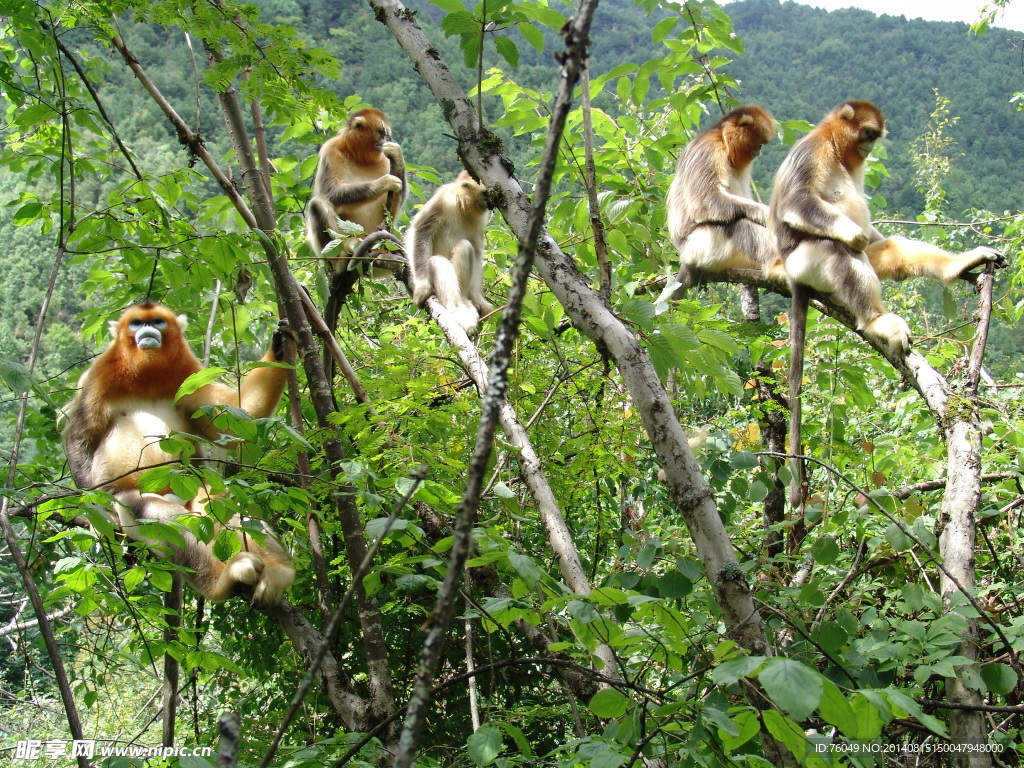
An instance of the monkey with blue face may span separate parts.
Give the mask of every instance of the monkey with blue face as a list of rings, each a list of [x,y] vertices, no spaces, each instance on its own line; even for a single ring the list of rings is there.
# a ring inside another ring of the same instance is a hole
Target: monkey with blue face
[[[227,524],[238,531],[240,551],[225,563],[215,556],[210,545],[198,540],[188,529],[181,529],[182,542],[171,543],[146,536],[140,527],[147,521],[170,522],[181,516],[202,514],[207,498],[201,497],[184,503],[166,488],[158,492],[141,492],[138,480],[147,469],[180,459],[160,444],[169,435],[198,435],[215,442],[220,434],[200,408],[209,405],[240,407],[254,418],[267,418],[276,410],[286,383],[286,369],[276,366],[257,367],[245,375],[238,390],[214,381],[174,401],[183,381],[203,368],[183,337],[187,320],[160,304],[148,302],[128,308],[111,326],[113,341],[81,377],[76,395],[64,410],[62,439],[72,476],[80,488],[103,488],[115,496],[114,510],[124,532],[132,539],[148,544],[187,570],[186,579],[199,592],[211,601],[223,601],[236,594],[246,594],[256,606],[268,608],[278,603],[296,576],[288,555],[264,528],[254,536],[235,518]],[[262,362],[286,363],[295,357],[287,327],[278,330]]]

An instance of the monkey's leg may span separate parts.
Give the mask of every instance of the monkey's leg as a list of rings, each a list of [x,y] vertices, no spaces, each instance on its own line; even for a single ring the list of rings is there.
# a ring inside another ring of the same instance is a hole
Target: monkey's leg
[[[130,538],[149,544],[162,556],[187,569],[186,578],[191,585],[208,599],[217,602],[226,600],[234,595],[239,584],[251,587],[256,585],[264,568],[264,562],[256,553],[240,552],[226,564],[213,555],[211,549],[186,529],[179,529],[182,541],[173,543],[144,535],[138,528],[147,520],[170,523],[180,516],[191,514],[188,509],[158,494],[125,491],[117,494],[117,511],[124,531]]]
[[[252,591],[252,603],[258,607],[269,607],[277,604],[294,581],[295,571],[290,558],[277,541],[273,538],[269,529],[265,524],[261,524],[264,534],[258,541],[248,530],[239,530],[239,536],[245,552],[240,554],[250,554],[259,558],[263,564],[263,569]],[[240,555],[236,555],[227,565],[230,569],[233,561]]]
[[[731,239],[734,248],[733,263],[738,259],[751,264],[731,263],[725,268],[750,268],[759,269],[768,279],[789,283],[782,259],[775,246],[774,239],[767,227],[745,218],[738,220],[731,225]]]
[[[447,257],[435,255],[430,257],[428,264],[434,294],[442,305],[453,314],[457,323],[472,337],[476,334],[479,317],[477,310],[470,302],[463,298],[455,265]]]
[[[837,241],[823,239],[805,241],[786,258],[785,269],[791,280],[830,296],[838,304],[854,314],[858,328],[900,354],[908,354],[910,345],[910,329],[902,318],[886,310],[882,302],[880,281],[864,255]]]
[[[469,301],[482,315],[491,312],[494,308],[483,295],[483,253],[478,253],[471,241],[465,239],[458,242],[453,249],[452,260],[458,280],[459,289],[463,299]]]
[[[338,228],[337,217],[334,208],[326,198],[316,196],[309,200],[305,213],[307,228],[307,238],[316,255],[319,256],[332,238],[328,230]]]
[[[967,279],[971,270],[992,262],[999,267],[1005,266],[1006,261],[1003,255],[993,249],[982,246],[960,254],[952,254],[931,244],[899,236],[895,236],[871,244],[865,252],[876,274],[883,279],[901,280],[911,277],[930,277],[950,284],[961,278]]]
[[[729,224],[705,224],[694,229],[679,246],[680,266],[675,279],[681,284],[672,295],[674,299],[682,298],[686,290],[699,281],[701,273],[719,273],[729,269],[760,269],[762,264],[757,260],[760,249],[766,248],[775,253],[774,247],[766,229],[746,219],[741,219]],[[782,270],[780,259],[778,266]]]

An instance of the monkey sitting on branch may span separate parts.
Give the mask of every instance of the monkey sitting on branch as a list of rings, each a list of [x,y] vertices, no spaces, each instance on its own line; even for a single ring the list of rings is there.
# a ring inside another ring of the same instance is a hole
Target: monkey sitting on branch
[[[838,105],[813,130],[795,144],[776,174],[769,210],[770,225],[791,284],[790,344],[791,360],[789,375],[791,417],[790,444],[793,458],[800,454],[800,406],[807,311],[811,289],[853,314],[857,329],[895,355],[906,356],[910,350],[910,328],[902,317],[887,311],[883,305],[879,278],[899,280],[915,276],[932,277],[948,284],[960,279],[972,279],[971,271],[988,264],[1006,265],[1001,253],[985,246],[955,255],[929,244],[900,237],[885,238],[873,227],[864,187],[864,163],[878,140],[884,135],[885,125],[881,111],[871,102],[854,100]],[[796,485],[802,482],[802,467],[795,467],[793,501],[797,503]]]
[[[669,235],[680,256],[680,266],[676,278],[680,284],[673,297],[678,298],[705,273],[717,273],[731,269],[759,269],[770,278],[785,281],[783,266],[768,227],[768,206],[752,199],[751,167],[762,147],[774,138],[777,132],[776,123],[768,112],[756,105],[745,105],[734,110],[694,138],[680,155],[666,201]]]
[[[220,436],[208,415],[198,410],[207,405],[239,407],[255,419],[269,417],[276,410],[286,383],[286,369],[279,366],[259,366],[245,375],[238,390],[214,381],[176,399],[181,383],[203,368],[184,339],[185,315],[177,316],[162,304],[147,302],[128,308],[111,327],[113,341],[82,376],[75,397],[65,409],[62,440],[72,475],[80,489],[101,488],[115,496],[114,510],[124,533],[134,540],[145,543],[187,570],[185,578],[197,591],[211,601],[223,601],[237,594],[251,594],[252,604],[265,609],[277,604],[296,576],[288,555],[260,523],[254,531],[242,526],[237,516],[227,523],[237,534],[240,550],[225,563],[213,553],[213,541],[204,544],[187,527],[172,541],[164,541],[146,532],[146,521],[169,523],[180,517],[204,514],[207,496],[183,503],[167,487],[158,492],[143,492],[138,483],[146,469],[180,459],[161,442],[167,437],[202,436],[214,441]],[[280,364],[293,358],[287,327],[275,332],[270,349],[261,361]]]
[[[451,182],[440,187],[415,216],[406,233],[405,250],[409,265],[410,283],[415,304],[422,307],[433,294],[446,309],[454,313],[456,322],[472,337],[476,334],[480,317],[494,310],[483,294],[483,274],[485,234],[489,216],[486,187],[463,171]]]

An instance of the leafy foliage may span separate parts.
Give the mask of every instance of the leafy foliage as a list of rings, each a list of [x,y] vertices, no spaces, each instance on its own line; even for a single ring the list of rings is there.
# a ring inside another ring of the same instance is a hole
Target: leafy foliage
[[[591,88],[600,210],[613,266],[611,304],[641,340],[683,423],[700,434],[695,450],[780,654],[752,655],[721,634],[716,592],[660,476],[639,410],[600,351],[564,321],[565,311],[539,279],[526,300],[509,400],[529,428],[594,590],[582,595],[567,588],[526,484],[522,456],[502,442],[478,522],[461,628],[471,640],[482,726],[471,727],[464,638],[452,631],[445,656],[452,684],[439,687],[422,763],[502,765],[550,762],[620,768],[643,756],[675,765],[764,764],[762,738],[770,733],[800,765],[840,765],[834,745],[892,744],[913,750],[949,735],[944,712],[930,705],[958,674],[995,704],[1020,701],[1012,655],[1024,649],[1016,583],[1022,435],[1019,387],[993,386],[983,403],[986,486],[978,509],[986,544],[976,554],[981,599],[997,616],[984,630],[980,666],[956,652],[971,604],[943,605],[934,580],[942,491],[911,488],[945,473],[943,426],[861,341],[827,318],[811,317],[803,418],[814,493],[803,517],[765,520],[766,499],[789,475],[767,442],[786,359],[786,320],[778,299],[764,297],[761,321],[742,320],[734,287],[708,286],[669,303],[675,256],[665,237],[664,197],[677,154],[706,118],[730,106],[738,89],[780,114],[814,120],[847,92],[841,75],[791,61],[796,56],[852,57],[895,34],[937,57],[940,46],[916,42],[916,24],[823,13],[761,0],[728,5],[644,1],[636,8],[612,3],[597,30]],[[0,71],[5,112],[4,271],[0,377],[9,391],[3,445],[21,442],[4,495],[23,512],[14,526],[59,629],[78,698],[97,736],[154,743],[159,659],[168,653],[183,665],[178,737],[189,744],[211,745],[222,708],[241,712],[250,763],[264,752],[306,665],[274,624],[239,601],[204,607],[188,592],[179,637],[168,639],[164,596],[178,567],[120,538],[104,513],[110,495],[73,487],[60,457],[57,415],[111,316],[147,294],[191,315],[190,339],[198,350],[211,318],[210,370],[236,376],[261,350],[274,325],[278,305],[261,243],[203,167],[194,163],[105,41],[117,33],[193,127],[219,162],[242,175],[217,115],[217,94],[232,86],[267,112],[279,242],[299,279],[321,301],[325,280],[302,241],[301,213],[318,137],[364,101],[382,107],[399,127],[420,199],[458,164],[427,93],[364,6],[333,3],[46,5],[4,0]],[[335,433],[319,427],[300,387],[301,424],[226,411],[216,417],[245,442],[230,478],[194,462],[149,471],[146,482],[190,499],[202,486],[220,494],[212,513],[222,520],[251,509],[273,522],[301,573],[289,599],[310,617],[318,610],[310,526],[319,516],[330,597],[338,603],[354,571],[331,500],[350,494],[370,539],[407,487],[410,466],[424,464],[428,476],[384,543],[363,585],[378,601],[396,700],[409,698],[416,655],[452,543],[445,525],[460,497],[478,400],[443,336],[391,281],[364,276],[343,311],[337,337],[373,402],[361,405],[336,381]],[[533,3],[473,7],[445,0],[419,14],[437,48],[470,84],[483,57],[482,117],[501,134],[522,178],[527,178],[548,124],[554,36],[566,9]],[[955,375],[973,338],[974,298],[965,288],[887,287],[887,300],[921,332],[919,344],[936,366]],[[585,196],[583,112],[577,109],[563,137],[547,229],[588,277],[598,275],[597,247]],[[0,668],[24,699],[9,707],[17,736],[67,738],[59,718],[32,719],[56,700],[31,628],[25,628],[22,654]],[[323,690],[315,689],[285,739],[287,763],[332,763],[357,743]],[[942,193],[955,211],[967,197],[955,183],[988,184],[981,169],[932,177],[923,235],[960,250],[966,228],[942,227]],[[354,608],[331,649],[355,691],[366,691],[371,672]],[[502,222],[490,226],[486,292],[503,297],[517,244]],[[1024,236],[1018,215],[972,218],[970,231],[1016,253]],[[955,137],[986,96],[956,79],[938,84],[961,122],[935,117]],[[1016,266],[999,283],[1002,334],[1015,335],[1024,306]],[[588,668],[602,646],[615,653],[618,679],[574,687],[559,671]],[[890,173],[912,189],[913,175],[894,149],[914,137],[898,123],[885,165],[873,165],[873,182]],[[893,98],[892,115],[901,113],[896,76],[882,72],[856,96]],[[1019,356],[1003,350],[992,363],[999,383],[1020,384]],[[332,481],[322,445],[337,438],[347,446],[342,482]],[[182,53],[182,33],[223,53],[210,64]],[[1019,727],[1007,720],[992,737],[1008,751],[1020,748]],[[23,602],[5,595],[4,623],[27,618]],[[813,46],[779,44],[795,23]],[[841,50],[834,41],[844,29],[821,20],[850,18],[852,27]],[[1020,208],[1007,183],[993,205]],[[757,710],[743,694],[755,687],[771,706]],[[197,537],[213,539],[209,521],[188,521]],[[154,535],[173,542],[182,533],[165,524]],[[548,636],[544,654],[534,649],[531,630]],[[383,760],[374,741],[356,759]],[[0,564],[5,584],[17,579],[6,558]],[[806,124],[786,122],[790,142]],[[923,153],[948,157],[942,141]],[[798,77],[823,81],[813,94]],[[30,404],[19,425],[17,396]],[[31,329],[44,331],[34,357]],[[336,60],[307,40],[329,44]],[[1013,165],[1002,150],[985,156]]]

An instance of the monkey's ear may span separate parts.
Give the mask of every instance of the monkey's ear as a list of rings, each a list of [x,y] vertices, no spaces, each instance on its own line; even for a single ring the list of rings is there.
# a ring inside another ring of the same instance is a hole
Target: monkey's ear
[[[183,333],[188,325],[188,319],[186,315],[182,314],[177,316],[177,320],[178,326],[179,331]]]
[[[749,125],[754,123],[754,119],[751,115],[747,114],[743,114],[738,121],[738,125]]]
[[[855,112],[854,108],[851,104],[847,103],[843,104],[838,113],[838,117],[844,120],[851,120],[855,117]]]
[[[118,326],[119,324],[117,320],[112,320],[108,322],[108,329],[110,334],[112,338],[117,339],[118,335]]]

